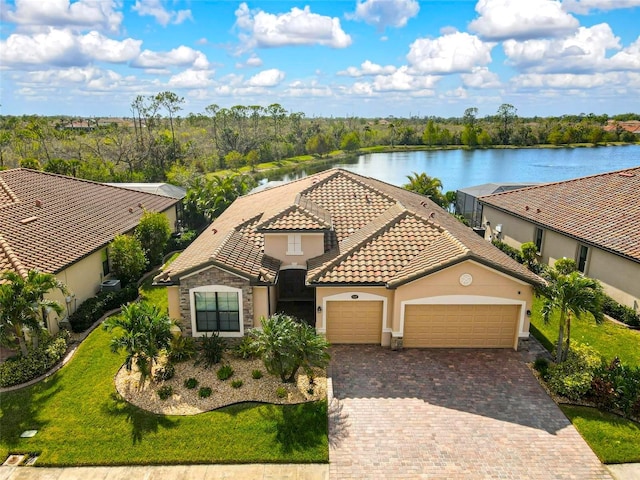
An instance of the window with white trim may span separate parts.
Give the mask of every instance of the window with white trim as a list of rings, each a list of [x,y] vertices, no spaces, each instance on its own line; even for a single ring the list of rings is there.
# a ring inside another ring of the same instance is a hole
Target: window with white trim
[[[219,285],[211,285],[192,289],[190,293],[191,299],[192,329],[195,336],[212,332],[219,332],[221,336],[234,337],[243,335],[242,290],[236,288]]]
[[[287,250],[286,255],[303,255],[302,246],[302,235],[298,234],[289,234],[288,237]]]

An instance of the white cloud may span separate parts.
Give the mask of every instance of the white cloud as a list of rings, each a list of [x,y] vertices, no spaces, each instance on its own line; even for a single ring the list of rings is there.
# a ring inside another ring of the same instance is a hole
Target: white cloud
[[[72,3],[68,0],[16,0],[14,10],[2,1],[2,22],[11,22],[21,26],[32,27],[53,27],[62,28],[93,29],[103,31],[118,31],[123,19],[123,14],[117,10],[120,3],[116,0],[79,0]]]
[[[247,58],[245,62],[237,62],[235,66],[237,67],[235,68],[252,68],[259,67],[263,65],[263,62],[261,58],[254,54],[253,54],[248,58]]]
[[[131,66],[138,68],[152,69],[155,68],[163,68],[169,66],[190,67],[194,69],[205,70],[209,68],[209,63],[206,56],[201,52],[185,46],[181,46],[168,52],[156,52],[148,50],[144,50],[138,57],[131,62]]]
[[[359,70],[357,67],[349,66],[346,70],[337,72],[337,74],[343,76],[348,76],[356,78],[364,76],[379,75],[383,74],[384,75],[392,74],[398,69],[392,65],[383,66],[375,64],[368,60],[367,60],[361,64],[361,68]]]
[[[177,88],[198,89],[207,87],[211,85],[212,81],[210,77],[215,73],[210,70],[200,70],[188,69],[171,77],[167,83],[172,88]]]
[[[435,74],[444,74],[472,72],[475,67],[488,65],[491,61],[491,51],[495,44],[482,42],[478,37],[464,32],[457,32],[432,39],[424,38],[414,41],[411,45],[407,58],[411,67],[419,72]]]
[[[140,16],[151,16],[155,18],[156,22],[163,26],[167,26],[169,23],[176,24],[180,24],[189,19],[193,20],[192,15],[190,10],[186,10],[170,11],[165,8],[160,0],[136,0],[135,4],[132,8],[132,10],[137,12]]]
[[[383,31],[387,26],[396,27],[404,27],[409,19],[415,17],[418,13],[420,9],[419,3],[415,0],[358,0],[355,13],[348,15],[346,18],[364,21],[365,23],[376,26],[379,31]]]
[[[317,84],[317,81],[313,81],[308,84],[298,80],[297,81],[292,82],[284,92],[285,95],[293,97],[301,97],[305,98],[312,97],[329,97],[335,95],[329,86]]]
[[[446,91],[443,96],[443,97],[460,99],[464,99],[468,98],[468,93],[464,88],[460,87],[457,88],[452,90],[450,90]]]
[[[74,67],[65,69],[54,69],[30,72],[25,75],[21,75],[17,83],[21,85],[25,88],[31,88],[34,86],[39,89],[45,88],[51,90],[53,95],[69,94],[71,89],[77,89],[98,92],[121,90],[126,90],[131,88],[134,84],[134,79],[130,77],[125,77],[113,71],[90,66],[82,68],[78,67]]]
[[[247,81],[247,85],[257,87],[271,87],[276,86],[284,80],[285,76],[285,72],[277,69],[268,69],[260,72],[252,77]]]
[[[613,56],[610,61],[610,68],[613,70],[622,70],[627,69],[640,71],[640,35],[637,40],[628,47]]]
[[[562,0],[562,7],[565,11],[580,14],[587,14],[594,10],[607,11],[617,9],[639,7],[640,5],[640,0]]]
[[[140,51],[141,41],[128,38],[122,41],[112,40],[95,31],[90,32],[85,35],[79,35],[68,29],[52,29],[47,32],[37,33],[33,35],[13,34],[4,41],[0,41],[0,60],[3,65],[15,67],[41,65],[68,66],[85,66],[94,61],[102,61],[112,63],[124,63],[136,57]]]
[[[572,90],[579,89],[594,89],[598,87],[619,85],[623,82],[624,75],[617,72],[609,72],[607,73],[583,74],[540,74],[536,73],[519,75],[515,76],[511,80],[512,85],[517,89],[534,89],[547,88]]]
[[[558,73],[565,72],[569,73],[592,72],[609,69],[610,62],[606,57],[607,51],[612,49],[617,50],[621,48],[619,38],[615,36],[608,24],[602,23],[589,28],[581,26],[576,33],[566,38],[530,40],[519,42],[512,40],[505,41],[503,45],[509,63],[522,71],[537,72]]]
[[[496,73],[492,72],[487,67],[477,67],[470,73],[461,74],[461,76],[464,86],[468,88],[480,89],[499,88],[501,85],[500,79]]]
[[[348,91],[358,95],[368,95],[377,92],[404,92],[409,94],[425,90],[431,90],[435,87],[440,78],[436,76],[419,74],[419,75],[414,74],[408,66],[402,66],[393,73],[388,75],[378,75],[370,82],[355,82]]]
[[[308,5],[303,9],[293,7],[290,12],[276,15],[259,10],[250,11],[246,3],[242,3],[236,11],[236,25],[240,31],[239,36],[243,44],[243,51],[249,50],[256,47],[276,47],[296,45],[320,45],[335,48],[345,48],[352,43],[351,37],[342,30],[339,19],[312,13]]]
[[[578,20],[563,10],[558,0],[479,0],[475,8],[480,17],[469,23],[469,30],[488,40],[520,39],[519,40],[561,36],[575,31],[579,25]]]

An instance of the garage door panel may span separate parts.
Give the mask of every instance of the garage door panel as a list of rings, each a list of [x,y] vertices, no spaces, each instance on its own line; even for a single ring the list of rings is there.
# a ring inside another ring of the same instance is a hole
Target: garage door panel
[[[409,347],[443,347],[486,348],[512,348],[516,337],[517,330],[519,306],[515,305],[407,305],[405,309],[404,334],[404,346]]]
[[[329,342],[336,344],[342,343],[361,344],[380,344],[382,327],[382,301],[328,301],[327,306],[326,319],[326,335]]]

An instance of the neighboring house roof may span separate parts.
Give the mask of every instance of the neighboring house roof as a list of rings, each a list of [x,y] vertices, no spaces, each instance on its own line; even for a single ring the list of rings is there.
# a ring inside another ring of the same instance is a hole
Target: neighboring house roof
[[[181,187],[166,183],[105,183],[107,185],[124,188],[141,192],[150,193],[177,199],[181,199],[185,197],[187,190]]]
[[[457,191],[471,196],[476,197],[518,189],[540,184],[538,182],[524,182],[520,183],[516,182],[507,182],[503,183],[488,183],[460,189]]]
[[[180,278],[209,265],[214,265],[237,273],[254,282],[272,283],[277,277],[280,261],[267,256],[263,250],[265,233],[300,231],[324,232],[326,253],[308,261],[307,283],[311,285],[366,284],[394,287],[467,259],[474,260],[532,284],[542,281],[538,277],[500,251],[425,197],[386,183],[339,169],[332,169],[267,190],[240,197],[181,254],[166,271],[155,278],[159,282],[178,282]]]
[[[637,222],[640,217],[640,167],[600,174],[497,194],[481,198],[480,202],[487,205],[576,239],[580,241],[628,258],[640,263],[640,229]]]
[[[0,272],[9,269],[22,273],[36,268],[46,273],[56,273],[109,243],[115,236],[132,230],[139,222],[144,210],[155,211],[165,211],[177,203],[176,199],[114,187],[103,184],[55,174],[20,168],[0,172]]]
[[[627,131],[628,132],[636,134],[640,134],[640,121],[636,120],[626,121],[621,121],[609,120],[607,124],[603,129],[608,132],[617,131],[618,129]]]

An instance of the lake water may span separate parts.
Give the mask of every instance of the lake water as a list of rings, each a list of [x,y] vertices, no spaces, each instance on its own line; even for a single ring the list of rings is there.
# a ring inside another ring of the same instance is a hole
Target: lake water
[[[430,176],[439,178],[443,184],[443,191],[454,190],[486,183],[499,182],[552,182],[632,167],[640,166],[640,145],[588,148],[456,150],[379,153],[362,155],[351,161],[340,161],[323,168],[340,167],[358,174],[375,178],[396,185],[407,184],[407,176],[415,172],[425,172]],[[269,179],[286,181],[303,177],[319,170],[310,165],[297,172]]]

